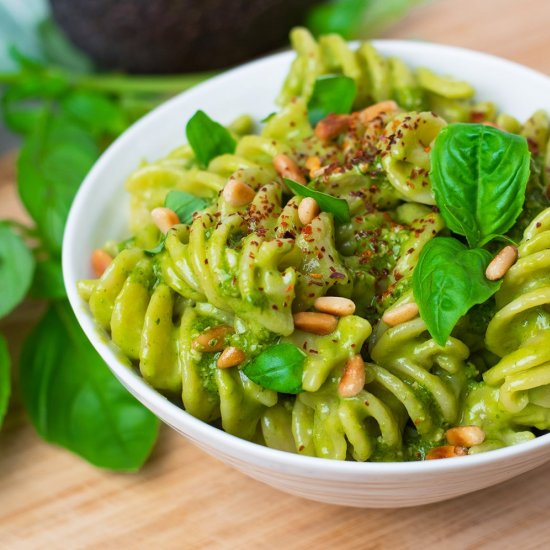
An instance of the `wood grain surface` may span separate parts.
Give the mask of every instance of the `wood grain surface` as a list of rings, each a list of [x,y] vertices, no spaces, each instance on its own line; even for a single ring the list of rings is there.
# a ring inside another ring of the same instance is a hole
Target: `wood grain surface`
[[[15,389],[6,423],[0,434],[0,549],[125,549],[158,548],[213,549],[330,548],[403,549],[429,548],[462,549],[489,548],[550,548],[550,464],[504,484],[455,500],[418,508],[395,510],[360,510],[321,504],[286,495],[250,479],[204,454],[176,433],[165,427],[152,457],[141,473],[132,475],[113,474],[93,468],[68,452],[42,442],[33,431],[18,402]],[[463,46],[500,55],[550,74],[550,2],[546,0],[439,0],[420,7],[387,33],[388,37],[421,39]],[[14,193],[14,155],[0,160],[0,217],[25,218]],[[29,304],[0,325],[15,356],[25,335],[40,304]]]

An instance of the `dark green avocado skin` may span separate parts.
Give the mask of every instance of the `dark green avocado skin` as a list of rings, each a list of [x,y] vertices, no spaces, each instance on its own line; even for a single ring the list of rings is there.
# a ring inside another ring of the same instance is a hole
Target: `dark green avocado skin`
[[[100,67],[137,73],[179,73],[223,68],[234,65],[286,44],[290,27],[303,22],[307,9],[320,0],[50,0],[53,17],[74,44],[90,55]]]

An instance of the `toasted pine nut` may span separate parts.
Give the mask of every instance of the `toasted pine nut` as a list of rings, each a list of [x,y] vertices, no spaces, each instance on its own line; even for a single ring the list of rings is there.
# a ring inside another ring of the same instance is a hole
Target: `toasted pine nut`
[[[244,352],[238,348],[231,346],[224,349],[217,361],[217,367],[221,369],[233,367],[239,365],[247,358]]]
[[[327,141],[336,137],[346,131],[349,127],[351,119],[349,115],[330,114],[318,122],[315,128],[315,134],[320,140]]]
[[[330,334],[336,330],[338,322],[336,317],[324,313],[310,312],[300,312],[293,315],[295,328],[301,330],[315,334],[322,335]]]
[[[466,448],[459,446],[449,445],[445,445],[430,449],[430,450],[426,455],[425,459],[429,460],[447,458],[451,458],[460,456],[464,456],[468,454],[468,452]]]
[[[273,164],[278,174],[282,177],[291,179],[301,184],[305,184],[305,179],[300,170],[297,164],[291,158],[284,154],[280,154],[275,156],[273,160]]]
[[[485,432],[480,427],[473,425],[468,426],[460,426],[452,428],[446,431],[445,435],[448,442],[451,445],[459,446],[469,448],[473,446],[481,444],[485,439]]]
[[[508,245],[499,252],[488,265],[485,272],[486,278],[492,281],[498,280],[502,278],[516,261],[518,256],[517,248],[511,245]]]
[[[151,216],[154,222],[163,234],[167,233],[169,229],[175,225],[180,223],[179,217],[174,211],[169,208],[162,207],[158,207],[151,211]]]
[[[321,167],[321,159],[317,156],[310,156],[306,161],[305,166],[309,171],[310,178],[314,178],[316,173]]]
[[[359,393],[363,388],[365,384],[365,365],[361,355],[354,355],[347,361],[341,378],[338,387],[338,392],[341,397],[353,397]]]
[[[95,249],[91,255],[91,263],[93,271],[97,278],[101,277],[106,270],[112,262],[113,258],[105,251],[101,249]]]
[[[298,209],[298,216],[302,224],[306,225],[310,224],[313,220],[319,213],[320,209],[317,201],[313,198],[309,197],[305,197],[300,203]]]
[[[359,118],[362,123],[366,125],[379,116],[383,113],[387,113],[392,112],[398,109],[398,105],[392,99],[387,101],[383,101],[372,105],[362,110],[359,114]]]
[[[355,312],[355,303],[351,300],[343,297],[327,296],[316,298],[313,306],[319,311],[341,317],[351,315]]]
[[[232,206],[237,207],[247,205],[255,198],[255,190],[247,184],[237,179],[229,179],[223,189],[222,194],[225,200]]]
[[[232,333],[233,329],[226,325],[220,325],[206,331],[193,340],[192,345],[195,350],[203,352],[215,352],[222,351],[225,347],[225,339],[227,335]]]
[[[419,308],[415,302],[411,302],[409,303],[403,304],[393,309],[387,311],[383,314],[382,319],[386,324],[392,327],[410,320],[416,317],[419,312]]]

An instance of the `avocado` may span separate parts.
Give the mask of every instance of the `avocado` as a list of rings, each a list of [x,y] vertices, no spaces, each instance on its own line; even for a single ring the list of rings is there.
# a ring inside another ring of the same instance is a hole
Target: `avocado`
[[[53,17],[74,44],[93,58],[100,67],[137,73],[174,73],[218,69],[237,64],[285,44],[289,30],[293,26],[302,22],[308,9],[320,0],[50,0]]]

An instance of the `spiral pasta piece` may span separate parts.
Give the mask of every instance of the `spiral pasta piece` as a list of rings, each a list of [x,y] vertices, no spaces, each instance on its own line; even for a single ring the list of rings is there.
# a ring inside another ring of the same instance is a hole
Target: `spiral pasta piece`
[[[416,430],[421,434],[437,438],[441,436],[442,427],[456,422],[459,417],[459,401],[469,377],[466,361],[469,355],[469,347],[451,336],[443,347],[438,345],[427,332],[426,326],[420,317],[384,330],[382,326],[372,349],[371,356],[379,367],[374,369],[374,382],[376,387],[382,387],[385,392],[391,393],[411,420]]]
[[[498,311],[488,326],[486,336],[487,348],[503,359],[484,374],[484,380],[489,384],[500,388],[499,402],[506,410],[515,415],[521,413],[522,422],[546,429],[550,426],[550,335],[550,209],[546,209],[534,219],[526,230],[518,251],[519,260],[510,269],[504,278],[503,284],[496,296]]]

